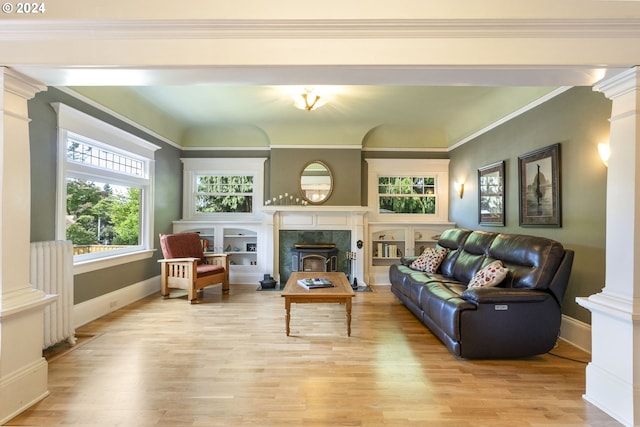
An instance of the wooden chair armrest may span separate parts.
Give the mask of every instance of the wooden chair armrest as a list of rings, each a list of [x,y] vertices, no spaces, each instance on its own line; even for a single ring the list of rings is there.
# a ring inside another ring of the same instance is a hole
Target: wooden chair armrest
[[[204,253],[204,257],[206,258],[215,257],[227,257],[228,255],[224,253]]]
[[[161,259],[156,262],[162,263],[166,263],[185,262],[192,262],[200,260],[198,259],[200,258],[191,257],[189,258],[181,258],[165,259]]]
[[[206,253],[204,254],[205,258],[205,262],[208,264],[216,264],[221,265],[227,269],[228,271],[229,265],[229,258],[227,254],[211,253]]]

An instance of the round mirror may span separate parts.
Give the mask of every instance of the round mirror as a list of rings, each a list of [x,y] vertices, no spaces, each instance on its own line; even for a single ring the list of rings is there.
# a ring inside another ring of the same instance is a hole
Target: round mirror
[[[299,181],[300,192],[303,199],[312,204],[322,204],[328,199],[331,194],[333,186],[333,181],[331,172],[325,164],[319,161],[313,161],[306,164],[300,176]]]

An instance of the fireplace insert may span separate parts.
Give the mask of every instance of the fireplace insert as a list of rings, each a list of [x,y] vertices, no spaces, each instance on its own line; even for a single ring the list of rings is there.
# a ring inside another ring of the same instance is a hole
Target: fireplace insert
[[[296,243],[291,250],[291,265],[292,271],[311,272],[333,272],[337,271],[338,264],[338,260],[337,256],[339,251],[334,243]]]

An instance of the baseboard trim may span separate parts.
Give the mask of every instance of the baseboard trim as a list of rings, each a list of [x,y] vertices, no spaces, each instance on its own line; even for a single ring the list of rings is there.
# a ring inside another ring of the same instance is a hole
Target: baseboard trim
[[[156,276],[146,280],[78,304],[74,305],[74,327],[77,328],[147,296],[155,292],[160,292],[160,276]]]
[[[560,335],[560,339],[564,340],[584,351],[591,354],[591,327],[590,325],[568,316],[562,315]]]
[[[41,358],[11,374],[7,377],[0,379],[0,395],[2,398],[0,401],[0,425],[3,425],[41,400],[48,396],[49,392],[47,388],[48,368],[48,364],[44,358]]]

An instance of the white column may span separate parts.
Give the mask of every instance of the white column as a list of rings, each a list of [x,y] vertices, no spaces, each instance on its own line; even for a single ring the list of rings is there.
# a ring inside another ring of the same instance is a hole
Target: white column
[[[0,281],[0,424],[4,423],[47,395],[47,364],[42,355],[43,329],[43,308],[55,298],[32,288],[29,282],[30,238],[30,174],[29,123],[27,101],[40,91],[45,90],[45,86],[7,68],[0,67]]]
[[[577,303],[591,311],[592,349],[592,360],[586,368],[586,391],[584,398],[597,406],[627,426],[640,426],[640,324],[640,214],[640,118],[638,109],[640,105],[640,72],[637,67],[596,85],[595,89],[602,92],[613,101],[611,118],[610,141],[611,156],[608,163],[606,213],[606,263],[605,286],[601,292],[585,298],[577,298]]]

